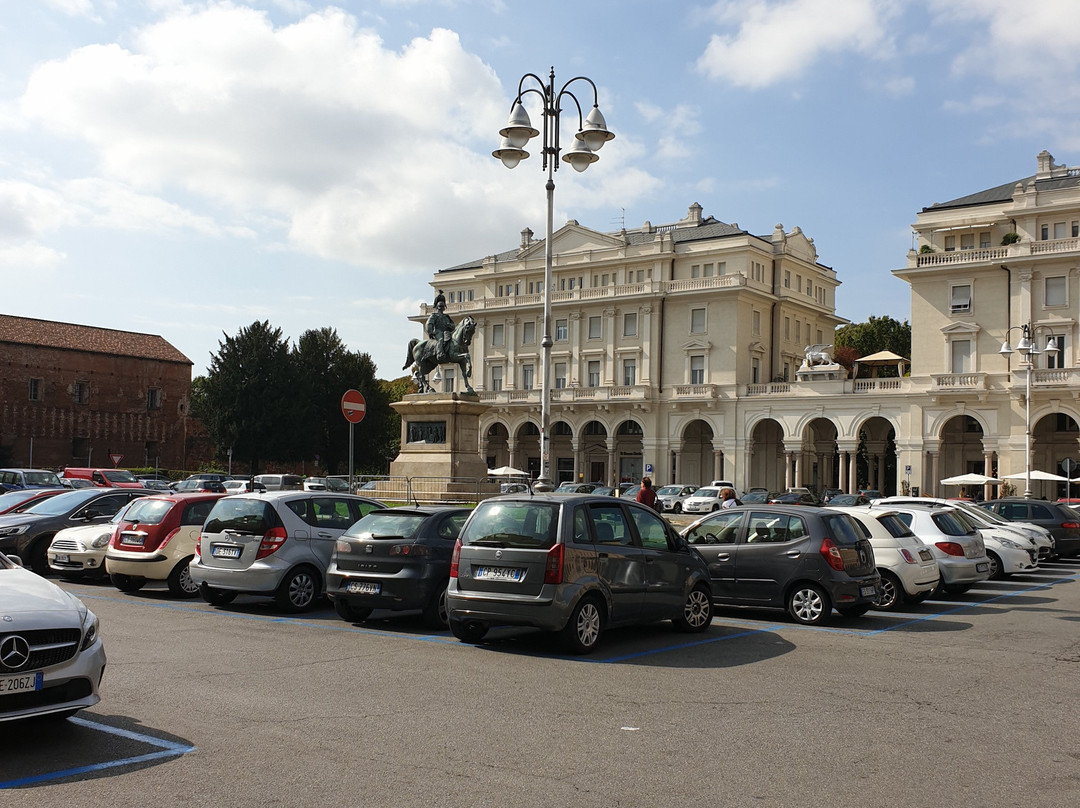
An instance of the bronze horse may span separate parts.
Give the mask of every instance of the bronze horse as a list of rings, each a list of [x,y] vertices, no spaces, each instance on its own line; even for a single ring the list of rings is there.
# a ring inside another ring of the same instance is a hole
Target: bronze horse
[[[419,340],[415,338],[409,342],[407,360],[402,370],[412,366],[419,393],[436,392],[427,379],[429,373],[440,364],[457,364],[461,370],[461,376],[467,393],[475,393],[470,383],[471,373],[471,358],[469,352],[469,347],[476,328],[476,321],[470,316],[465,316],[454,329],[447,348],[447,356],[444,362],[440,362],[437,357],[438,340],[434,339]]]

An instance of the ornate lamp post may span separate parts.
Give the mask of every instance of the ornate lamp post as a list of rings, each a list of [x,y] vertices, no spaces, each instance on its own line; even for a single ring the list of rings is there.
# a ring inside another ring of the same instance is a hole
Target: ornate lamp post
[[[1032,339],[1036,330],[1043,328],[1049,329],[1044,326],[1033,326],[1029,323],[1009,328],[999,353],[1004,356],[1010,356],[1014,350],[1007,340],[1010,332],[1019,328],[1022,332],[1022,337],[1015,349],[1021,354],[1026,371],[1025,378],[1025,485],[1024,498],[1031,498],[1031,415],[1030,411],[1031,381],[1033,366],[1033,357],[1043,353],[1053,356],[1058,353],[1057,341],[1054,334],[1051,330],[1043,352]]]
[[[532,92],[540,97],[542,105],[542,169],[547,171],[547,213],[545,247],[544,304],[541,367],[541,390],[540,469],[535,488],[542,491],[554,488],[549,474],[550,444],[550,374],[552,341],[551,332],[552,249],[554,188],[553,173],[557,171],[560,151],[560,122],[564,100],[570,99],[577,109],[578,127],[573,143],[561,158],[580,172],[599,159],[596,153],[607,141],[616,137],[607,128],[603,115],[599,112],[596,86],[591,79],[581,76],[569,80],[556,91],[555,74],[552,67],[547,84],[537,74],[527,73],[521,78],[508,123],[499,133],[503,138],[501,145],[492,154],[511,170],[530,155],[523,147],[541,132],[533,127],[521,99]],[[586,82],[592,89],[594,104],[587,116],[583,116],[581,103],[569,89],[574,82]]]

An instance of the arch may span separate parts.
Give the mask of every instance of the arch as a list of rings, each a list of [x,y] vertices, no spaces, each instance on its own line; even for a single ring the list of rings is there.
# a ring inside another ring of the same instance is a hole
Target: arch
[[[768,416],[759,417],[750,429],[747,449],[750,473],[747,478],[747,487],[763,487],[771,491],[782,491],[787,485],[785,477],[786,465],[784,454],[784,432],[782,424],[776,419]]]
[[[839,483],[839,460],[837,440],[839,436],[839,428],[832,420],[819,415],[804,421],[800,431],[801,441],[796,450],[798,454],[794,480],[796,486],[805,486],[821,495],[828,488],[837,488]]]
[[[615,472],[620,482],[631,482],[642,477],[644,468],[643,461],[644,454],[643,449],[644,429],[642,424],[632,417],[626,417],[616,426],[613,437],[615,461],[616,465]]]
[[[1032,444],[1031,469],[1074,478],[1080,476],[1080,429],[1080,419],[1070,413],[1056,408],[1045,407],[1039,416],[1032,414]],[[1079,486],[1057,481],[1033,481],[1031,485],[1033,495],[1055,499],[1059,497],[1074,496],[1073,492],[1078,490]],[[1069,474],[1062,464],[1069,459],[1076,465]],[[1022,494],[1025,482],[1021,479],[1016,489]]]
[[[858,445],[856,451],[855,480],[848,480],[849,491],[866,490],[875,490],[886,496],[898,493],[898,465],[896,441],[897,431],[894,424],[886,417],[876,415],[863,419],[857,427]]]
[[[673,481],[679,484],[704,486],[711,481],[715,472],[715,462],[714,441],[716,433],[709,422],[698,417],[685,423],[679,436],[680,440],[678,448],[673,452]]]

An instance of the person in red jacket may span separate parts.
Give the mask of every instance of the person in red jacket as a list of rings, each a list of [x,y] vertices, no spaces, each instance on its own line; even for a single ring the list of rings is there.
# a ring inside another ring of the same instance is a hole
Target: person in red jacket
[[[641,487],[636,497],[636,501],[652,508],[656,509],[657,496],[652,487],[651,479],[648,476],[641,479]]]

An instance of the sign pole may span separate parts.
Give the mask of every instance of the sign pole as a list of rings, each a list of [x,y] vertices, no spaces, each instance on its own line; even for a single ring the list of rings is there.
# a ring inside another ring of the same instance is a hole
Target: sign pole
[[[349,493],[355,493],[354,482],[354,431],[355,425],[351,420],[349,423]]]
[[[366,400],[360,391],[353,389],[348,389],[342,397],[342,411],[344,416],[349,423],[349,483],[350,493],[355,493],[354,488],[354,425],[364,419],[366,412]]]

